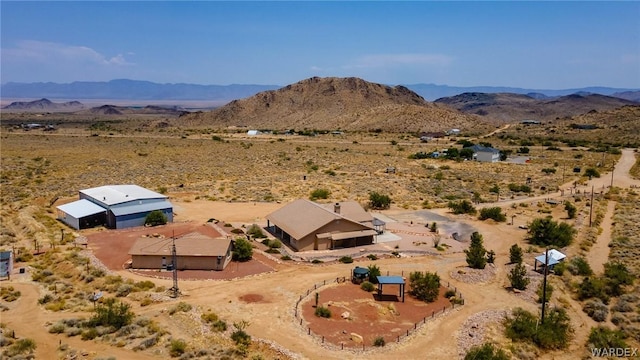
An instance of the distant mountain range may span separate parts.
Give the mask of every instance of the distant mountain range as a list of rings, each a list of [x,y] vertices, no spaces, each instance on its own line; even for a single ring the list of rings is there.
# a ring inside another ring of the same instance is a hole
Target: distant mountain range
[[[0,94],[3,98],[18,99],[37,99],[41,98],[56,99],[108,99],[131,100],[209,100],[220,104],[252,96],[260,92],[282,88],[280,85],[254,85],[250,84],[214,85],[180,84],[163,84],[146,81],[121,79],[105,82],[75,82],[62,84],[49,82],[31,83],[21,83],[11,82],[1,85]],[[633,101],[640,101],[640,89],[629,89],[602,87],[590,87],[560,90],[549,90],[503,87],[457,87],[444,85],[426,84],[403,85],[429,101],[471,92],[478,93],[504,93],[523,94],[539,99],[562,96],[578,93],[592,93],[617,97]]]

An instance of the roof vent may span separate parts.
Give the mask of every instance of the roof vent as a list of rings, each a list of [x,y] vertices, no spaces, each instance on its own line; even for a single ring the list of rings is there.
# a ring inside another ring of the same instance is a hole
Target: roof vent
[[[334,211],[336,214],[340,214],[340,207],[341,207],[340,203],[336,202],[334,205]]]

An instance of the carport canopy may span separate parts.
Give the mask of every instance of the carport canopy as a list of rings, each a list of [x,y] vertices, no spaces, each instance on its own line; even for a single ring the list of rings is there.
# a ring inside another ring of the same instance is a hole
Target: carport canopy
[[[382,293],[383,285],[400,285],[399,295],[404,303],[405,299],[404,295],[405,283],[405,279],[401,276],[377,276],[378,284],[378,294],[381,295]]]

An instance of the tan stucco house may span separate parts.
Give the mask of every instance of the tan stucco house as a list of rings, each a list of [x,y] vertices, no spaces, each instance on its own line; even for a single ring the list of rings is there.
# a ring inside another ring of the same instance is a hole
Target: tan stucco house
[[[197,231],[175,238],[176,254],[176,269],[181,270],[223,270],[230,261],[232,256],[232,241],[227,238],[212,238]],[[144,237],[137,239],[129,252],[132,259],[132,268],[141,269],[165,269],[172,264],[172,246],[173,242],[172,238]]]
[[[372,215],[368,213],[355,201],[340,202],[331,204],[320,204],[303,199],[299,199],[266,216],[267,227],[272,234],[277,237],[297,251],[322,250],[359,246],[372,244],[377,233]]]

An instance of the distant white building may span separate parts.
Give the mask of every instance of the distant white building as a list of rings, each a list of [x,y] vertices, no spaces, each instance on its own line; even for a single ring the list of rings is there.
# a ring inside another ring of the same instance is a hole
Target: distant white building
[[[461,133],[460,129],[454,128],[447,131],[448,136],[449,135],[456,135]]]
[[[487,147],[479,145],[474,145],[468,148],[473,149],[473,156],[475,160],[482,162],[496,162],[500,161],[500,151],[497,149],[491,147]]]
[[[260,134],[260,131],[258,130],[248,130],[247,133],[247,135],[252,136],[256,136]]]

